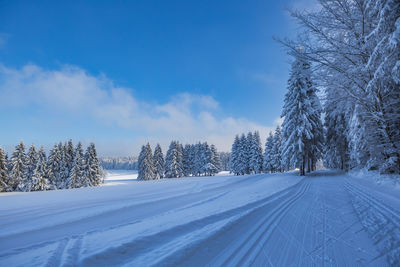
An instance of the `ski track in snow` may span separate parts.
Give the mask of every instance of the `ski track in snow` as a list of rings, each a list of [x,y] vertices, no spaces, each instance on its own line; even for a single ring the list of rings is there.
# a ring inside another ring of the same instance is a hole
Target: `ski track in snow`
[[[372,187],[365,187],[353,182],[350,177],[327,171],[319,172],[302,179],[294,174],[252,175],[241,177],[226,177],[171,179],[167,181],[149,182],[128,181],[117,185],[112,184],[93,190],[82,190],[78,196],[75,190],[59,191],[55,203],[46,203],[52,200],[46,196],[49,192],[42,192],[31,197],[38,197],[34,205],[23,201],[29,193],[6,196],[0,207],[0,216],[3,220],[0,230],[0,266],[127,266],[339,266],[399,266],[400,244],[400,217],[398,201],[389,205],[377,197]],[[17,207],[13,209],[4,205],[13,202]],[[71,196],[76,197],[71,204],[67,199]],[[88,198],[81,197],[83,193],[89,194]],[[97,212],[84,212],[93,208]],[[62,218],[64,212],[69,215]]]
[[[400,213],[368,193],[360,186],[357,187],[348,179],[345,186],[352,196],[352,204],[364,227],[378,246],[380,253],[379,257],[385,256],[390,264],[394,266],[400,266]]]

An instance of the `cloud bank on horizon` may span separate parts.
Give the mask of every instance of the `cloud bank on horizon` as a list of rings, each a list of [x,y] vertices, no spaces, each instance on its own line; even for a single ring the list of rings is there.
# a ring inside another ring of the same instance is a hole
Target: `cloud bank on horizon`
[[[79,131],[78,139],[85,142],[94,141],[98,145],[99,154],[103,156],[124,155],[137,155],[141,145],[148,141],[152,144],[160,143],[165,149],[171,140],[178,140],[184,143],[189,142],[206,141],[216,144],[219,151],[229,151],[235,134],[250,131],[259,131],[263,139],[275,126],[268,127],[251,121],[245,118],[228,116],[221,109],[218,101],[211,96],[184,92],[171,96],[169,101],[164,103],[151,103],[135,98],[133,89],[116,86],[114,82],[103,74],[98,76],[93,76],[83,69],[76,66],[64,65],[58,69],[48,70],[34,64],[28,64],[19,69],[0,65],[0,110],[16,114],[22,124],[17,127],[13,134],[14,144],[6,144],[8,150],[20,140],[24,140],[27,144],[41,142],[35,135],[40,129],[52,127],[45,118],[55,113],[60,118],[59,124],[53,127],[50,139],[54,142],[61,140],[57,136],[65,136],[67,129]],[[84,125],[90,121],[96,121],[96,130],[88,128]],[[35,121],[24,128],[24,115],[27,120]],[[125,133],[124,137],[120,138],[119,132]],[[65,129],[58,125],[68,125]],[[53,143],[43,143],[48,147]],[[281,123],[278,117],[276,124]]]

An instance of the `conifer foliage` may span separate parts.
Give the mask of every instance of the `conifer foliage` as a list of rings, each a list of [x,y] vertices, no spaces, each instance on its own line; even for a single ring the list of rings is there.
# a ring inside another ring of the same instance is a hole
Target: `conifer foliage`
[[[273,155],[274,137],[271,131],[269,134],[269,135],[266,140],[265,147],[264,158],[263,167],[263,171],[267,173],[270,173],[275,171],[273,164],[274,160],[275,162]]]
[[[243,134],[239,137],[239,135],[236,135],[232,148],[230,160],[230,172],[236,175],[253,174],[261,173],[263,169],[263,153],[261,143],[260,136],[258,132],[249,132],[247,135]]]
[[[172,141],[167,151],[165,160],[162,151],[161,147],[158,143],[152,156],[151,152],[151,148],[149,144],[142,147],[138,160],[138,180],[153,180],[163,178],[177,178],[191,176],[198,176],[205,175],[212,176],[218,173],[221,169],[221,160],[216,148],[214,145],[209,145],[207,142],[194,144],[187,144],[184,146],[177,141]]]
[[[139,155],[139,159],[138,163],[139,167],[138,172],[138,180],[149,180],[156,179],[154,168],[154,164],[152,152],[149,142],[145,146],[143,146]]]
[[[306,170],[311,171],[315,169],[316,163],[322,151],[322,123],[320,117],[321,110],[318,98],[316,95],[316,90],[312,82],[311,75],[311,66],[309,61],[300,53],[296,53],[294,62],[292,63],[292,67],[288,84],[288,90],[285,96],[282,116],[284,119],[282,126],[283,129],[282,134],[283,139],[282,150],[282,157],[285,164],[292,168],[299,167],[300,171],[300,175],[305,175]],[[274,146],[279,144],[280,140],[274,140]],[[275,147],[273,147],[273,153],[279,153]],[[280,134],[276,133],[277,139]]]
[[[103,173],[98,161],[96,149],[93,143],[90,144],[85,154],[83,154],[82,144],[79,142],[75,149],[71,139],[63,145],[61,142],[57,144],[50,150],[48,159],[42,146],[38,152],[33,144],[27,152],[23,142],[16,146],[15,150],[12,154],[10,160],[7,160],[7,156],[2,148],[0,148],[0,192],[5,191],[22,191],[26,192],[33,191],[39,191],[55,189],[62,189],[77,188],[85,186],[96,186],[102,183]]]
[[[154,163],[154,178],[156,179],[160,179],[164,177],[165,167],[165,162],[163,153],[160,145],[158,143],[154,151],[153,161]]]
[[[0,192],[7,191],[9,190],[8,177],[8,172],[7,163],[4,150],[1,147],[0,150]]]

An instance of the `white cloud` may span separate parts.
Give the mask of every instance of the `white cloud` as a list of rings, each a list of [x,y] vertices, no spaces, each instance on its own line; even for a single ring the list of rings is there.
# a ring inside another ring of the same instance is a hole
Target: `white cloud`
[[[172,96],[168,102],[151,104],[135,98],[131,89],[116,86],[112,81],[103,75],[97,77],[89,74],[83,69],[72,66],[65,66],[57,70],[46,70],[35,65],[29,64],[19,69],[13,69],[0,64],[0,107],[5,108],[17,108],[34,105],[46,110],[67,113],[73,117],[82,114],[105,124],[133,131],[147,137],[136,140],[121,140],[120,145],[114,140],[106,141],[102,140],[98,142],[103,154],[132,154],[132,150],[138,151],[140,145],[147,141],[152,143],[161,142],[165,148],[171,139],[176,139],[182,142],[195,142],[201,140],[206,140],[217,145],[220,150],[225,151],[229,150],[235,134],[250,131],[258,130],[264,139],[266,135],[273,128],[260,125],[244,118],[235,118],[221,115],[219,104],[212,96],[184,93]]]

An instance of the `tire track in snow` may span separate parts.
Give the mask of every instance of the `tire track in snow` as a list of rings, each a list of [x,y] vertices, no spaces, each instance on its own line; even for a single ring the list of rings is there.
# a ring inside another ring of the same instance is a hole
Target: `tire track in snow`
[[[131,264],[137,265],[139,260],[144,258],[156,261],[152,263],[146,261],[146,265],[151,265],[162,260],[169,261],[168,258],[193,247],[193,240],[188,240],[192,242],[176,242],[181,238],[187,238],[191,232],[195,232],[201,229],[209,227],[208,232],[208,234],[216,232],[210,225],[215,225],[218,229],[223,229],[244,216],[257,209],[265,206],[288,195],[290,200],[291,192],[296,189],[301,182],[265,198],[245,205],[240,207],[229,210],[193,221],[179,225],[157,233],[147,236],[136,238],[131,241],[88,256],[81,261],[85,265],[97,265],[106,261],[108,265]],[[162,249],[165,245],[170,243],[178,243],[182,246],[177,248],[170,247],[169,251],[163,250],[162,258],[153,257],[155,251]],[[208,237],[207,232],[200,239],[196,239],[195,244]]]
[[[29,224],[29,228],[24,229],[17,232],[11,231],[4,234],[0,234],[0,250],[10,249],[1,245],[6,243],[1,240],[8,240],[18,238],[18,236],[25,236],[37,232],[42,232],[48,229],[62,227],[68,224],[77,224],[81,222],[90,220],[99,221],[97,218],[106,217],[112,217],[116,214],[132,209],[142,205],[151,205],[161,201],[165,202],[184,197],[193,197],[204,192],[211,194],[217,191],[223,191],[228,187],[234,188],[239,187],[244,183],[255,183],[265,178],[266,174],[260,174],[258,175],[254,175],[250,178],[245,176],[235,178],[223,183],[214,183],[204,185],[198,182],[188,191],[182,192],[178,191],[171,196],[165,197],[161,192],[142,194],[139,200],[135,199],[129,201],[124,204],[117,204],[122,202],[121,199],[108,200],[105,202],[93,201],[87,202],[84,206],[80,205],[71,207],[67,206],[61,208],[57,205],[48,207],[44,210],[43,208],[30,209],[26,211],[14,213],[12,212],[2,216],[15,218],[16,214],[25,216],[26,217],[31,214],[34,215],[33,220],[41,220],[52,217],[62,215],[66,213],[71,213],[85,209],[96,208],[103,205],[107,207],[106,209],[99,210],[93,213],[89,213],[88,215],[73,217],[67,222],[63,221],[58,223],[46,225],[39,227],[33,227]],[[11,229],[15,229],[15,225],[12,221],[8,221],[4,225],[0,219],[0,226],[5,227],[12,225]],[[145,200],[141,200],[143,197]]]
[[[65,250],[70,240],[71,239],[65,238],[59,242],[59,244],[53,254],[49,259],[46,265],[47,267],[60,266],[61,264],[61,260]]]
[[[82,246],[83,238],[85,236],[79,236],[71,239],[64,251],[64,252],[61,256],[60,262],[60,266],[77,266],[79,262],[80,255],[80,251]]]
[[[230,266],[235,265],[242,261],[251,261],[258,253],[262,252],[262,247],[257,247],[259,243],[263,242],[267,239],[269,234],[279,222],[286,212],[298,199],[302,197],[309,188],[309,184],[303,180],[303,181],[281,192],[274,194],[272,199],[268,198],[263,201],[260,205],[250,210],[241,216],[236,220],[232,221],[206,237],[179,250],[158,262],[164,265],[174,266],[179,265],[185,265],[185,259],[196,254],[198,249],[207,247],[210,241],[214,240],[223,235],[234,227],[247,223],[252,215],[266,212],[261,220],[256,222],[255,226],[250,229],[250,235],[245,232],[240,232],[245,235],[239,240],[234,239],[234,242],[224,242],[220,244],[229,246],[224,249],[213,259],[207,265],[215,266]],[[253,255],[248,255],[256,250],[258,251]],[[248,265],[251,263],[243,263],[239,265]]]
[[[285,201],[284,201],[271,211],[271,213],[266,215],[264,219],[256,224],[256,226],[247,237],[247,238],[240,243],[239,247],[236,248],[231,255],[220,264],[218,260],[217,265],[230,266],[236,265],[241,266],[248,266],[252,264],[255,257],[259,254],[262,247],[259,246],[259,244],[263,244],[269,237],[271,233],[279,223],[282,218],[293,204],[297,201],[306,193],[309,188],[309,183],[304,183],[297,192]]]
[[[347,179],[345,187],[352,197],[352,201],[353,207],[357,214],[363,226],[375,242],[381,254],[380,256],[386,256],[388,263],[392,266],[400,266],[400,213],[363,190],[358,186],[356,186]]]

